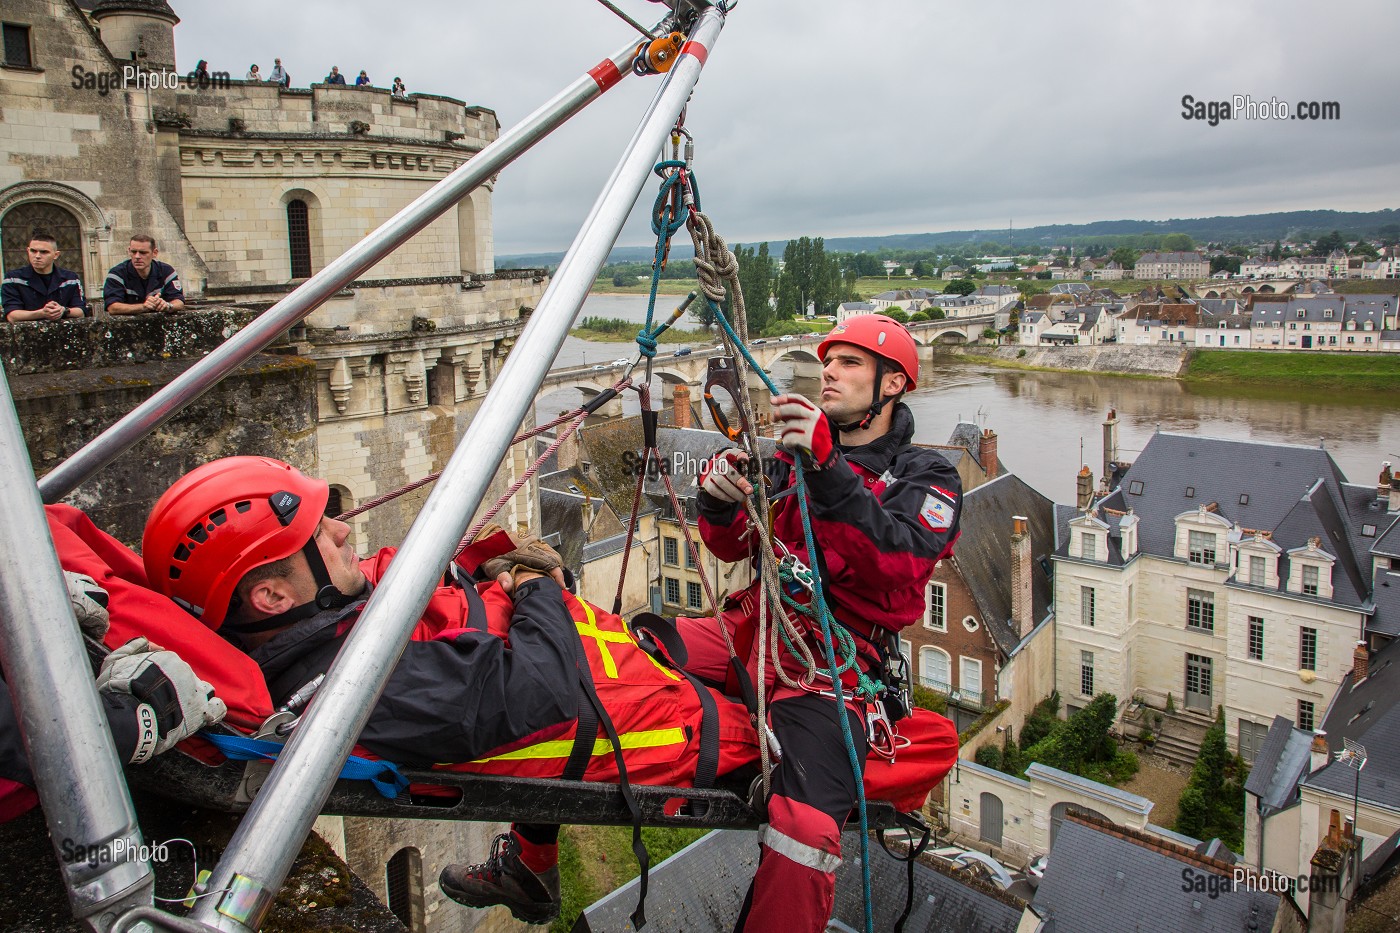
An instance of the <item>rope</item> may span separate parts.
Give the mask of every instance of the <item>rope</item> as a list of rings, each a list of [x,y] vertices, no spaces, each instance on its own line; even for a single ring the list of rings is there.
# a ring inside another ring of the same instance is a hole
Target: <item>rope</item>
[[[737,261],[707,217],[697,209],[691,213],[689,227],[696,250],[697,278],[711,311],[725,332],[727,349],[736,350],[774,396],[780,394],[777,387],[748,351],[746,315],[737,275]],[[838,666],[833,643],[832,618],[826,604],[820,574],[814,572],[812,591],[816,617],[820,624],[823,644],[837,707],[837,715],[855,781],[860,822],[866,933],[873,932],[873,913],[868,844],[868,820],[861,767],[847,715],[841,673],[855,663],[853,641],[848,666]],[[808,500],[801,455],[794,458],[795,487],[802,520],[807,556],[815,564],[816,546],[808,512]],[[721,278],[733,282],[735,319],[742,321],[743,339],[730,325],[719,304],[725,298]],[[766,569],[773,564],[772,549],[761,523],[755,523],[751,514],[751,525],[759,527],[767,558],[761,562]],[[803,638],[791,639],[783,625],[777,629],[792,650],[796,643],[806,647]],[[858,676],[866,682],[857,684],[857,692],[878,691],[863,673]],[[755,491],[766,507],[766,494],[762,483],[757,483]],[[780,676],[786,676],[779,662],[775,667]],[[751,427],[752,419],[745,420]]]

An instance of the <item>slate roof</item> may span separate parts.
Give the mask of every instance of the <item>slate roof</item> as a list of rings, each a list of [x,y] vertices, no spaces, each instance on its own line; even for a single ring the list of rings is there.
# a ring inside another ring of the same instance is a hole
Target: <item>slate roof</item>
[[[1143,302],[1120,315],[1120,320],[1147,322],[1151,325],[1158,326],[1195,327],[1200,323],[1202,315],[1199,306],[1193,303],[1175,303],[1167,302],[1149,303]]]
[[[757,866],[758,848],[752,831],[714,831],[652,868],[647,905],[647,933],[726,933],[734,927],[744,894]],[[921,861],[915,862],[914,907],[905,928],[913,933],[1014,933],[1024,913],[1019,901],[977,882],[955,878],[952,869]],[[875,929],[890,930],[903,910],[906,898],[906,865],[886,855],[873,841],[870,856]],[[864,929],[864,905],[859,836],[849,832],[842,837],[844,859],[838,871],[833,919],[851,929]],[[586,908],[574,929],[575,933],[616,933],[634,930],[628,919],[637,902],[637,878]]]
[[[1119,828],[1084,821],[1071,814],[1060,826],[1033,907],[1054,924],[1053,930],[1069,933],[1236,933],[1253,929],[1270,930],[1281,902],[1278,895],[1235,889],[1228,882],[1231,870],[1221,862],[1201,858],[1184,847]],[[1189,870],[1220,877],[1216,897],[1203,892],[1183,891],[1183,872]]]
[[[1367,624],[1367,633],[1381,634],[1394,638],[1400,638],[1400,572],[1381,568],[1375,571],[1372,594],[1375,609],[1374,614]]]
[[[1147,263],[1198,263],[1204,261],[1202,254],[1194,251],[1188,252],[1148,252],[1141,255],[1137,260],[1138,264]]]
[[[1274,543],[1285,551],[1307,545],[1309,537],[1321,537],[1321,548],[1337,558],[1333,574],[1334,604],[1359,607],[1365,602],[1370,582],[1352,547],[1353,518],[1344,511],[1347,503],[1341,489],[1346,479],[1328,451],[1322,448],[1198,437],[1160,432],[1153,435],[1111,496],[1098,504],[1121,510],[1131,509],[1139,516],[1139,550],[1161,556],[1172,556],[1175,542],[1175,516],[1214,501],[1220,517],[1243,528],[1272,531]],[[1280,586],[1286,581],[1287,557],[1281,559]],[[1061,553],[1067,554],[1067,540],[1061,543]]]
[[[1298,801],[1297,787],[1300,780],[1307,775],[1311,760],[1312,733],[1295,728],[1292,722],[1284,716],[1276,716],[1262,746],[1256,756],[1244,790],[1260,799],[1258,807],[1265,814],[1287,808]]]
[[[1345,311],[1343,297],[1335,294],[1318,296],[1291,297],[1285,302],[1256,303],[1253,307],[1253,319],[1255,323],[1263,322],[1270,323],[1274,321],[1319,323],[1320,322],[1341,322]],[[1331,311],[1331,317],[1326,316],[1327,311]]]
[[[1359,741],[1367,750],[1367,761],[1360,773],[1359,795],[1362,800],[1400,812],[1400,639],[1390,643],[1370,657],[1368,677],[1357,685],[1347,681],[1339,690],[1323,724],[1329,749],[1334,755],[1343,749],[1345,739]],[[1303,780],[1304,785],[1351,798],[1358,788],[1356,769],[1335,760]]]
[[[560,543],[553,545],[563,559],[565,565],[571,568],[581,568],[584,555],[584,548],[587,536],[582,524],[582,497],[568,492],[560,492],[541,486],[539,493],[541,513],[540,524],[542,536],[557,535]]]
[[[1032,621],[1037,624],[1046,616],[1052,597],[1052,581],[1040,568],[1039,559],[1054,552],[1053,503],[1013,474],[1006,473],[966,493],[963,499],[961,522],[962,533],[955,548],[954,563],[970,590],[990,633],[1003,653],[1009,654],[1020,641],[1020,634],[1012,618],[1011,561],[1010,543],[1013,516],[1020,515],[1028,518],[1032,549]]]

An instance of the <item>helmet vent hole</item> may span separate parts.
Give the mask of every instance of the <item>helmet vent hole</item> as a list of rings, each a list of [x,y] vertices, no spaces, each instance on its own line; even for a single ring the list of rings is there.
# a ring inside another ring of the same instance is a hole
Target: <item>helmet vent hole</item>
[[[251,508],[251,501],[246,500],[235,503],[235,510],[240,514],[248,512]]]
[[[174,552],[174,558],[179,561],[186,561],[190,555],[192,549],[184,544],[179,544]]]
[[[194,526],[188,531],[188,537],[199,543],[204,543],[209,538],[202,523]]]
[[[172,580],[179,580],[181,573],[180,569],[172,566],[169,570],[169,575]]]
[[[223,524],[227,521],[227,514],[225,509],[219,509],[210,515],[209,519],[211,523],[209,529],[211,532],[214,528]]]

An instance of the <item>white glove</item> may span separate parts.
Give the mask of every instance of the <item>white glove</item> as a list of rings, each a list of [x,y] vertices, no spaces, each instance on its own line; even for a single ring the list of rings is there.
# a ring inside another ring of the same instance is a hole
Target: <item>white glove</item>
[[[89,576],[67,570],[63,571],[73,612],[83,634],[100,641],[109,630],[108,593]]]
[[[141,763],[168,750],[203,727],[220,721],[227,712],[224,702],[216,697],[210,684],[200,680],[191,667],[176,654],[149,643],[146,638],[136,638],[110,654],[103,663],[96,683],[100,691],[128,694],[138,699],[138,739],[131,763]]]
[[[734,503],[742,503],[753,490],[752,484],[742,476],[749,462],[747,453],[738,448],[728,448],[718,453],[703,465],[700,483],[700,489],[719,500]]]

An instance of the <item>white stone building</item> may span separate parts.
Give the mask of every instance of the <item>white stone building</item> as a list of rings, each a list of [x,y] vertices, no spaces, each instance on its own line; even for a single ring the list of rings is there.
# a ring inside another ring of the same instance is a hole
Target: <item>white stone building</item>
[[[1100,692],[1113,693],[1122,704],[1135,696],[1160,709],[1168,701],[1207,720],[1224,707],[1230,746],[1251,759],[1276,715],[1283,715],[1311,730],[1352,665],[1352,650],[1371,617],[1372,569],[1370,548],[1397,517],[1375,486],[1350,485],[1326,450],[1315,448],[1220,440],[1159,433],[1154,436],[1116,488],[1085,513],[1063,508],[1056,554],[1057,686],[1068,707],[1082,706]]]
[[[1142,280],[1161,279],[1204,279],[1210,275],[1209,261],[1200,253],[1195,251],[1184,252],[1149,252],[1141,255],[1134,267],[1134,277]]]

